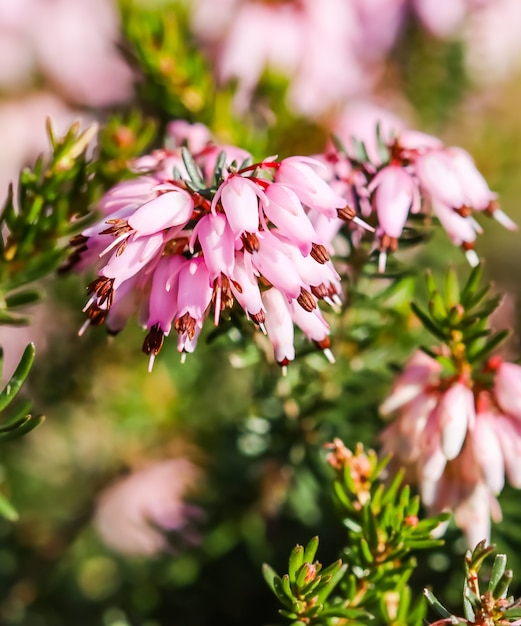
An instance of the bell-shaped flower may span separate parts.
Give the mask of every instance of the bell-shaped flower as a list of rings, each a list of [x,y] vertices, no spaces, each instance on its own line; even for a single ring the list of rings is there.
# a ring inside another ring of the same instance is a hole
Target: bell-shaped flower
[[[443,395],[438,406],[438,413],[439,427],[441,431],[441,446],[447,460],[452,460],[458,455],[463,445],[468,429],[473,427],[475,422],[475,415],[474,398],[471,389],[465,384],[461,382],[457,382],[448,389]]]
[[[252,263],[254,268],[263,276],[276,288],[284,294],[287,300],[296,299],[300,294],[301,290],[304,285],[296,269],[288,257],[288,253],[285,249],[284,243],[274,235],[267,231],[258,234],[259,244],[259,250],[252,254]]]
[[[243,176],[235,175],[229,177],[219,188],[212,202],[212,212],[216,212],[218,202],[220,201],[232,233],[237,240],[243,233],[256,233],[259,228],[259,199],[265,204],[267,200],[263,191],[254,182]]]
[[[179,271],[178,286],[178,312],[176,316],[176,329],[181,333],[191,328],[192,323],[201,323],[204,319],[206,310],[210,304],[212,296],[213,290],[210,284],[210,275],[203,257],[197,257],[190,260],[185,260]],[[186,323],[178,323],[184,316],[188,316]],[[190,329],[187,334],[191,334]]]
[[[385,417],[398,410],[408,403],[412,401],[430,385],[438,380],[441,372],[442,368],[438,361],[420,350],[417,350],[409,360],[404,370],[398,377],[391,393],[380,406],[380,413]]]
[[[433,199],[432,204],[433,211],[454,245],[460,245],[464,250],[469,263],[473,268],[479,264],[479,258],[474,249],[474,244],[479,227],[475,221],[469,217],[463,217],[447,206]]]
[[[234,237],[227,220],[223,214],[208,214],[201,218],[193,230],[190,242],[190,247],[193,252],[196,239],[199,241],[210,276],[210,280],[213,281],[222,274],[229,276],[233,272],[235,251],[234,244]]]
[[[172,191],[163,193],[156,198],[140,206],[128,219],[129,226],[136,231],[136,235],[140,237],[147,236],[160,231],[168,229],[175,226],[183,226],[187,223],[191,216],[193,211],[194,205],[192,198],[186,191],[173,187]]]
[[[318,243],[318,237],[310,220],[304,211],[303,207],[296,193],[289,187],[280,183],[273,183],[267,187],[265,194],[269,201],[263,208],[265,216],[278,228],[279,231],[298,247],[303,256],[310,253],[313,243]]]
[[[292,320],[285,295],[275,288],[271,288],[262,293],[262,298],[266,313],[265,325],[268,336],[273,348],[275,359],[281,366],[285,367],[295,358],[294,339],[294,328]]]
[[[500,443],[506,474],[509,482],[514,488],[521,489],[521,423],[518,419],[503,415],[496,415],[494,424],[496,434]]]
[[[410,211],[417,212],[420,205],[420,197],[417,183],[403,167],[393,165],[389,165],[378,172],[369,186],[369,190],[374,193],[373,198],[380,228],[390,237],[398,239],[401,235]]]
[[[480,211],[487,209],[496,196],[490,189],[482,174],[478,171],[470,154],[461,148],[454,147],[447,150],[447,154],[451,161],[453,169],[459,181],[466,199],[466,204],[475,210]]]
[[[234,267],[230,277],[230,288],[234,296],[246,313],[258,323],[263,323],[264,317],[262,313],[264,312],[264,307],[257,279],[254,272],[250,253],[240,251],[236,253]]]
[[[105,277],[114,279],[114,289],[118,288],[120,284],[138,272],[152,260],[156,255],[160,254],[164,243],[164,236],[161,231],[148,237],[130,238],[123,250],[113,253],[107,264],[103,267],[100,273]]]
[[[330,187],[315,171],[312,166],[323,168],[323,164],[316,160],[308,157],[289,157],[282,160],[275,173],[275,182],[282,183],[292,189],[304,205],[317,210],[332,218],[337,217],[337,209],[344,208],[347,202]]]
[[[474,427],[471,432],[471,442],[473,449],[475,458],[480,468],[484,481],[494,494],[500,493],[504,486],[505,480],[505,466],[503,453],[497,432],[496,415],[489,413],[478,413]]]
[[[450,155],[443,149],[432,150],[418,156],[415,160],[415,171],[420,183],[421,188],[427,197],[435,199],[447,206],[453,208],[459,208],[465,205],[466,201],[466,197],[457,174]]]
[[[141,176],[128,180],[122,181],[108,191],[97,203],[97,209],[105,214],[112,214],[120,208],[129,206],[135,208],[155,198],[158,194],[156,187],[158,183],[158,179],[152,176]]]
[[[506,413],[513,416],[521,421],[521,366],[513,363],[505,362],[501,362],[497,369],[495,377],[494,394],[502,410]]]
[[[157,324],[159,327],[164,334],[168,334],[174,319],[178,310],[178,285],[179,271],[186,261],[181,255],[169,255],[161,258],[156,266],[152,277],[149,301],[149,313],[147,323],[147,328],[151,328]]]

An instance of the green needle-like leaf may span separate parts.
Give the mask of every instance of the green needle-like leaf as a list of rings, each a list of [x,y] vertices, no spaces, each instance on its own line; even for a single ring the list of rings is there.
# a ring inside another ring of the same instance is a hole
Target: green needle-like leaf
[[[13,399],[16,396],[27,377],[33,363],[35,355],[35,349],[34,344],[29,344],[26,348],[14,373],[0,394],[0,410],[3,410]]]

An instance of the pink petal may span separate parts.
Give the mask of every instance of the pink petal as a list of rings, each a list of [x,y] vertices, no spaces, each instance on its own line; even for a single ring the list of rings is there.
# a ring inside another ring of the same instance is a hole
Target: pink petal
[[[129,225],[136,231],[138,236],[146,236],[174,226],[178,226],[186,224],[192,215],[193,209],[193,201],[190,195],[182,190],[179,190],[165,193],[150,201],[141,206],[128,220]]]

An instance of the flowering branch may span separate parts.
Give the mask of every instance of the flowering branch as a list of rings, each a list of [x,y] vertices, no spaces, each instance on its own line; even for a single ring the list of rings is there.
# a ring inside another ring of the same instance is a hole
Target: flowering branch
[[[351,624],[361,624],[363,619],[378,617],[382,623],[397,626],[411,626],[422,623],[425,608],[421,602],[413,602],[407,582],[417,565],[411,551],[432,548],[444,542],[432,536],[433,531],[448,518],[447,513],[421,521],[418,516],[419,497],[411,497],[409,487],[402,487],[402,475],[397,476],[388,486],[382,482],[382,474],[388,459],[379,460],[373,451],[365,452],[362,445],[358,445],[354,453],[347,449],[341,440],[337,439],[326,447],[331,450],[326,459],[336,472],[331,486],[342,522],[347,530],[346,546],[343,551],[343,559],[323,570],[321,565],[313,561],[319,538],[313,539],[304,550],[300,545],[294,549],[289,559],[289,573],[281,578],[267,565],[264,570],[266,580],[285,608],[279,612],[299,624],[330,624],[329,617],[344,617]]]
[[[431,626],[441,626],[445,624],[466,625],[473,624],[481,626],[505,626],[509,624],[517,626],[521,625],[521,610],[520,601],[515,601],[513,597],[508,595],[508,588],[513,576],[512,570],[506,570],[507,557],[503,553],[495,556],[486,591],[482,592],[480,588],[479,573],[485,559],[494,552],[494,546],[488,546],[485,540],[479,543],[472,551],[468,550],[465,556],[465,568],[466,576],[463,589],[463,599],[464,617],[457,617],[449,612],[439,601],[430,590],[425,589],[425,596],[430,606],[437,612],[441,619],[431,623]]]

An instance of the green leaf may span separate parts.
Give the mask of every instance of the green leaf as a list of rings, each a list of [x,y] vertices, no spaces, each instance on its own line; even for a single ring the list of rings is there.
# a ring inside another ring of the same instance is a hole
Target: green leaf
[[[477,289],[482,279],[483,273],[483,264],[481,263],[473,268],[470,273],[466,283],[461,292],[460,302],[466,307],[476,305],[472,303],[472,301],[476,294]],[[488,287],[486,289],[488,292]]]
[[[193,184],[196,189],[204,189],[206,186],[198,168],[192,156],[186,147],[182,147],[181,152],[182,158],[188,174]]]
[[[473,349],[472,351],[470,348],[466,356],[471,363],[480,361],[493,351],[508,338],[511,333],[510,329],[505,329],[498,332],[487,341],[484,344],[481,348]]]
[[[218,186],[223,176],[223,171],[225,166],[226,160],[226,153],[223,149],[219,154],[217,158],[212,178],[212,183],[214,187]]]
[[[362,555],[364,558],[367,564],[372,564],[374,560],[374,558],[368,543],[366,539],[362,536],[359,541],[360,546]]]
[[[447,308],[451,308],[460,303],[460,293],[457,273],[453,267],[449,267],[446,274],[445,285],[445,296],[447,304]]]
[[[30,343],[26,348],[14,373],[0,394],[0,410],[3,410],[13,399],[16,396],[25,380],[32,366],[35,355],[35,349],[34,344]]]
[[[338,569],[332,576],[328,583],[322,588],[317,592],[317,601],[322,604],[323,604],[334,590],[337,585],[343,578],[348,568],[348,564],[342,564]],[[348,595],[346,596],[349,598],[352,596]]]
[[[0,432],[0,441],[3,442],[15,439],[27,434],[41,424],[42,424],[45,419],[45,416],[40,416],[32,417],[31,415],[27,415],[25,420],[20,422],[17,427],[6,431],[2,430]]]
[[[274,581],[278,576],[274,569],[268,564],[264,563],[262,566],[262,570],[263,576],[266,582],[272,591],[276,593]]]
[[[504,554],[497,554],[494,560],[490,576],[490,580],[488,586],[488,591],[494,595],[494,590],[499,581],[505,572],[507,560],[507,556]]]
[[[285,605],[288,609],[292,610],[293,606],[294,599],[292,593],[288,594],[284,585],[283,584],[282,579],[277,576],[273,579],[273,589],[275,594],[281,603]]]
[[[304,550],[303,558],[303,562],[311,563],[314,561],[318,547],[319,543],[319,537],[315,536],[309,541]]]
[[[432,592],[428,589],[424,589],[424,595],[426,599],[429,604],[437,613],[440,617],[445,618],[451,618],[452,616],[450,612],[443,606]]]
[[[9,308],[15,308],[21,306],[25,306],[40,301],[42,297],[42,293],[41,290],[35,289],[22,289],[14,293],[10,294],[4,298],[5,305]]]
[[[494,588],[493,593],[493,598],[498,599],[503,598],[507,594],[509,586],[512,580],[513,576],[513,570],[506,570],[500,578]]]
[[[288,571],[291,583],[295,581],[297,571],[300,569],[304,562],[304,558],[303,557],[304,553],[304,549],[302,545],[297,545],[292,551],[289,558],[289,564]]]
[[[426,311],[414,302],[411,302],[411,309],[420,320],[424,326],[429,332],[442,341],[446,341],[446,332],[439,325],[434,322],[427,311]]]

